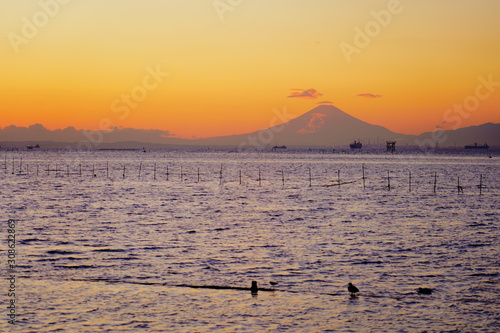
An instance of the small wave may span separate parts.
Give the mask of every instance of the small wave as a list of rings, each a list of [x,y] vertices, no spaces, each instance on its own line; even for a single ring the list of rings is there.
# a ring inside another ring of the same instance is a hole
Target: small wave
[[[96,249],[92,251],[94,252],[126,252],[126,250],[122,249],[113,249],[106,248],[102,249]]]
[[[473,276],[475,277],[479,276],[490,277],[498,276],[500,274],[498,273],[472,273],[474,274],[470,274],[469,276]]]
[[[30,239],[25,239],[20,241],[19,243],[25,245],[30,244],[28,243],[42,241],[44,240],[36,238],[32,238]]]
[[[366,261],[355,262],[351,263],[354,265],[369,264],[381,264],[384,262],[382,261],[372,261],[364,260]]]
[[[67,255],[80,254],[80,252],[74,251],[56,250],[50,250],[45,253],[50,254]]]
[[[56,268],[74,269],[82,269],[95,268],[95,266],[93,265],[57,265]]]

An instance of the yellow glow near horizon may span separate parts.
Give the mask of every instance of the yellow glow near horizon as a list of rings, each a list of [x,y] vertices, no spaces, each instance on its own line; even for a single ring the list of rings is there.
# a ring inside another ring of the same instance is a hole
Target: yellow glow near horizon
[[[359,119],[386,127],[393,131],[411,134],[432,130],[443,122],[447,110],[473,96],[481,83],[480,78],[492,77],[493,89],[467,117],[462,117],[460,127],[500,121],[500,40],[499,1],[445,0],[441,1],[377,0],[350,1],[334,0],[243,0],[239,1],[217,0],[196,1],[192,0],[118,0],[98,1],[41,0],[1,2],[0,7],[0,33],[5,37],[0,44],[1,70],[0,128],[11,125],[22,126],[40,123],[50,129],[73,126],[79,129],[96,129],[104,118],[109,118],[114,126],[165,130],[181,137],[205,137],[249,132],[268,127],[274,109],[286,108],[297,116],[315,107],[319,101],[326,100]],[[313,88],[324,94],[318,99],[286,98],[292,90]],[[123,96],[142,93],[141,100],[130,104],[126,115],[116,109],[124,108]],[[149,69],[167,73],[156,86],[153,81],[144,82]],[[342,42],[356,49],[355,53],[345,54]],[[378,98],[359,97],[363,92],[382,96]],[[361,30],[366,36],[357,36]]]

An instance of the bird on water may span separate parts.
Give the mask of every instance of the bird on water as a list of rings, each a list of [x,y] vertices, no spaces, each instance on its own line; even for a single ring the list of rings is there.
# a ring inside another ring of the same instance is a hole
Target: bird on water
[[[355,293],[359,292],[359,289],[351,283],[348,283],[348,287],[347,285],[348,290],[351,294],[349,295],[354,296],[355,296]]]
[[[418,288],[417,289],[417,293],[421,294],[425,294],[429,295],[432,294],[433,290],[434,289],[428,288],[424,288],[420,287]]]

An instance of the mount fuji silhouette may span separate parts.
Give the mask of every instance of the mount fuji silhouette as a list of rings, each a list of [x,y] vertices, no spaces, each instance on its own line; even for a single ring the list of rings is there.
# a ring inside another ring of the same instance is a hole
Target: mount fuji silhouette
[[[331,105],[321,105],[309,111],[302,115],[283,124],[246,134],[210,138],[197,140],[200,143],[212,145],[238,145],[250,147],[281,145],[292,146],[306,146],[310,147],[317,146],[347,145],[355,139],[359,139],[365,144],[370,143],[374,144],[378,142],[385,144],[385,140],[396,140],[402,144],[410,143],[414,136],[395,133],[381,126],[370,124],[358,119]]]

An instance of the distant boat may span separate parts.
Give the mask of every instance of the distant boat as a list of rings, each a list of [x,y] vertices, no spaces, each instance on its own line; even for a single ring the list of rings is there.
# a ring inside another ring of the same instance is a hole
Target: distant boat
[[[474,145],[467,145],[463,148],[468,149],[489,149],[489,147],[486,143],[483,145],[479,145],[476,143],[472,144]]]
[[[283,145],[284,146],[275,146],[272,148],[273,150],[282,149],[287,149],[287,147]]]
[[[360,149],[362,148],[362,144],[359,139],[358,141],[355,140],[354,142],[350,144],[350,148],[353,149]]]
[[[34,146],[30,145],[27,146],[27,149],[31,149],[29,150],[33,149],[37,149],[41,147],[37,144],[37,145]]]

